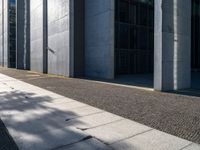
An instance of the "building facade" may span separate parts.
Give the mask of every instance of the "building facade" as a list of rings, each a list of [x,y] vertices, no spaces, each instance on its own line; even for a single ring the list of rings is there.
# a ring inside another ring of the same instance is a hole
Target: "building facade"
[[[10,28],[7,19],[11,18],[11,13],[8,0],[1,0],[0,7],[0,62],[2,66],[15,67],[21,69],[28,69],[39,72],[71,77],[90,77],[108,79],[113,79],[120,75],[153,74],[154,78],[154,89],[159,90],[174,90],[190,88],[191,84],[191,71],[200,71],[200,55],[199,34],[200,30],[199,26],[200,22],[200,2],[197,0],[16,0],[16,50],[15,48],[16,57],[11,59],[12,47],[8,39],[12,39],[9,34]],[[12,64],[16,58],[16,65],[9,66],[12,59]]]

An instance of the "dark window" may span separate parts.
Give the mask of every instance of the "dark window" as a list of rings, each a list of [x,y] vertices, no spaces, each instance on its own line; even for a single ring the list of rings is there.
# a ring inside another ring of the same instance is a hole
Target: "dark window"
[[[191,57],[192,55],[191,61],[192,59],[192,69],[194,70],[198,70],[199,72],[200,68],[200,1],[198,0],[193,0],[192,3],[192,53]]]
[[[148,73],[153,71],[153,64],[154,34],[154,5],[153,0],[116,0],[115,13],[115,48],[116,74],[127,74],[144,73]]]
[[[9,0],[9,48],[8,57],[9,63],[8,61],[9,67],[14,68],[16,67],[16,5],[15,0]]]

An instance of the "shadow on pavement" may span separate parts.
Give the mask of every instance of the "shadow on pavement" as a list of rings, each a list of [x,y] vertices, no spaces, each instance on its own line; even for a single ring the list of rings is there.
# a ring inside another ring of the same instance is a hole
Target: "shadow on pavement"
[[[72,104],[77,102],[66,98],[66,102],[62,102],[65,98],[60,98],[52,99],[50,96],[43,94],[43,96],[38,96],[33,93],[29,93],[22,91],[14,90],[11,92],[0,92],[0,116],[5,124],[10,133],[20,149],[61,149],[63,148],[87,150],[94,149],[105,150],[109,148],[109,146],[102,143],[93,137],[87,134],[82,130],[77,127],[84,124],[87,126],[88,125],[82,122],[77,118],[81,117],[81,109],[87,106],[86,104],[80,103],[73,108]],[[0,141],[0,148],[8,149],[17,150],[17,146],[13,143],[13,145],[6,145]],[[91,111],[88,115],[92,115]],[[128,146],[127,142],[125,146]],[[75,112],[80,112],[78,114]]]

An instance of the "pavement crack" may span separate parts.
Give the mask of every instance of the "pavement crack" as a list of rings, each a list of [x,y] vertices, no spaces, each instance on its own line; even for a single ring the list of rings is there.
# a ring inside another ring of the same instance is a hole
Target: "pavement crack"
[[[91,135],[89,135],[80,140],[79,141],[68,144],[56,147],[57,148],[50,149],[53,150],[57,150],[61,148],[68,147],[72,145],[77,144],[77,143],[85,141],[93,138]]]
[[[120,119],[107,123],[103,124],[92,127],[88,128],[83,128],[79,130],[86,131],[87,130],[96,128],[107,125],[114,123],[119,122],[125,119]]]
[[[181,150],[183,150],[191,146],[193,143],[191,141],[191,143],[180,149]]]
[[[81,128],[77,127],[78,130],[84,131],[89,129],[91,128]]]
[[[127,137],[123,139],[119,140],[109,144],[110,145],[112,145],[119,142],[124,141],[126,140],[137,136],[151,131],[155,129],[150,129],[139,133],[132,136]]]

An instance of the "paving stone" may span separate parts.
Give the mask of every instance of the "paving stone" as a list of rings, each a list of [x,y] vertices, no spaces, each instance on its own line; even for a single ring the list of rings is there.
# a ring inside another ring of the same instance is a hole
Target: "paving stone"
[[[152,129],[148,127],[135,122],[125,119],[123,120],[109,124],[97,127],[98,128],[94,128],[84,131],[86,132],[94,137],[95,137],[100,140],[105,142],[106,143],[110,144],[124,139],[135,135],[146,131],[150,130]]]
[[[0,81],[0,89],[5,86],[14,88],[15,95],[10,91],[2,93],[0,92],[0,114],[9,131],[14,138],[20,149],[58,149],[58,148],[74,150],[79,149],[106,149],[106,145],[99,141],[102,141],[109,144],[114,148],[126,150],[127,149],[134,149],[147,148],[147,150],[151,150],[151,146],[154,146],[153,150],[164,150],[169,148],[171,150],[182,148],[198,149],[197,145],[189,145],[191,142],[160,132],[151,134],[149,134],[155,130],[140,124],[108,113],[96,108],[90,106],[64,97],[60,95],[29,84],[27,84],[21,81],[17,81],[10,78],[4,77],[0,73],[0,77],[4,78],[4,80]],[[1,100],[1,95],[7,95],[6,99]],[[91,136],[100,139],[96,140],[95,138],[89,139]],[[85,129],[87,130],[82,131],[76,128]],[[29,98],[26,100],[23,99],[24,96]],[[13,98],[8,95],[13,94]],[[148,137],[143,137],[146,133]],[[3,103],[7,101],[7,104]],[[137,144],[134,144],[135,140]]]
[[[40,119],[25,121],[22,122],[18,121],[18,122],[11,120],[13,121],[8,120],[4,121],[9,132],[12,136],[14,139],[22,137],[27,135],[27,132],[30,135],[34,135],[43,133],[44,132],[53,130],[61,128],[64,128],[66,126],[66,122],[64,118],[61,119],[60,117],[52,114],[53,115],[49,117],[45,117]],[[58,118],[60,119],[57,119]]]
[[[57,149],[58,150],[113,150],[108,146],[106,145],[101,142],[98,141],[98,140],[91,138],[93,139],[89,139],[75,144],[68,146]]]
[[[39,117],[35,119],[31,118],[26,115],[19,118],[19,115],[15,115],[12,117],[4,118],[4,121],[10,133],[12,134],[13,138],[16,138],[24,136],[24,133],[35,134],[41,133],[46,131],[48,130],[52,130],[65,127],[66,126],[70,126],[76,127],[76,124],[82,125],[80,124],[85,124],[85,122],[79,121],[74,122],[69,125],[68,124],[66,120],[66,118],[76,118],[82,116],[98,113],[102,110],[100,110],[92,107],[86,107],[83,111],[83,108],[78,109],[75,111],[70,111],[67,113],[65,113],[65,116],[64,116],[59,113],[53,113],[43,116],[39,116]],[[78,111],[80,113],[75,113]]]
[[[99,113],[83,117],[82,117],[75,119],[72,120],[67,123],[68,125],[72,125],[75,126],[80,129],[87,129],[92,128],[103,125],[117,121],[122,120],[123,118],[113,114],[106,112],[102,112],[100,113]]]
[[[190,145],[183,149],[184,150],[200,150],[200,145],[196,144],[195,145],[194,143]]]
[[[58,111],[66,112],[67,110],[67,112],[72,109],[77,108],[79,108],[89,106],[85,104],[80,102],[74,101],[76,102],[64,103],[60,103],[56,105],[52,103],[53,104],[44,104],[44,106],[48,108],[57,110]]]
[[[15,141],[18,146],[20,150],[41,150],[54,149],[59,147],[81,141],[82,140],[88,136],[87,134],[81,131],[74,128],[68,128],[65,128],[53,130],[39,134],[32,134],[26,133],[26,135],[17,139],[15,139]]]
[[[25,108],[24,106],[20,106],[19,108],[19,106],[15,109],[6,110],[2,110],[0,111],[1,119],[6,123],[8,122],[6,121],[12,120],[17,122],[21,121],[21,122],[25,121],[29,121],[38,119],[43,118],[46,116],[48,116],[54,113],[56,113],[54,112],[58,110],[56,110],[51,108],[51,109],[47,107],[35,106]]]
[[[191,143],[191,142],[165,133],[160,131],[155,130],[151,130],[151,131],[141,134],[135,136],[131,138],[118,142],[111,145],[115,150],[154,150],[180,150]]]

